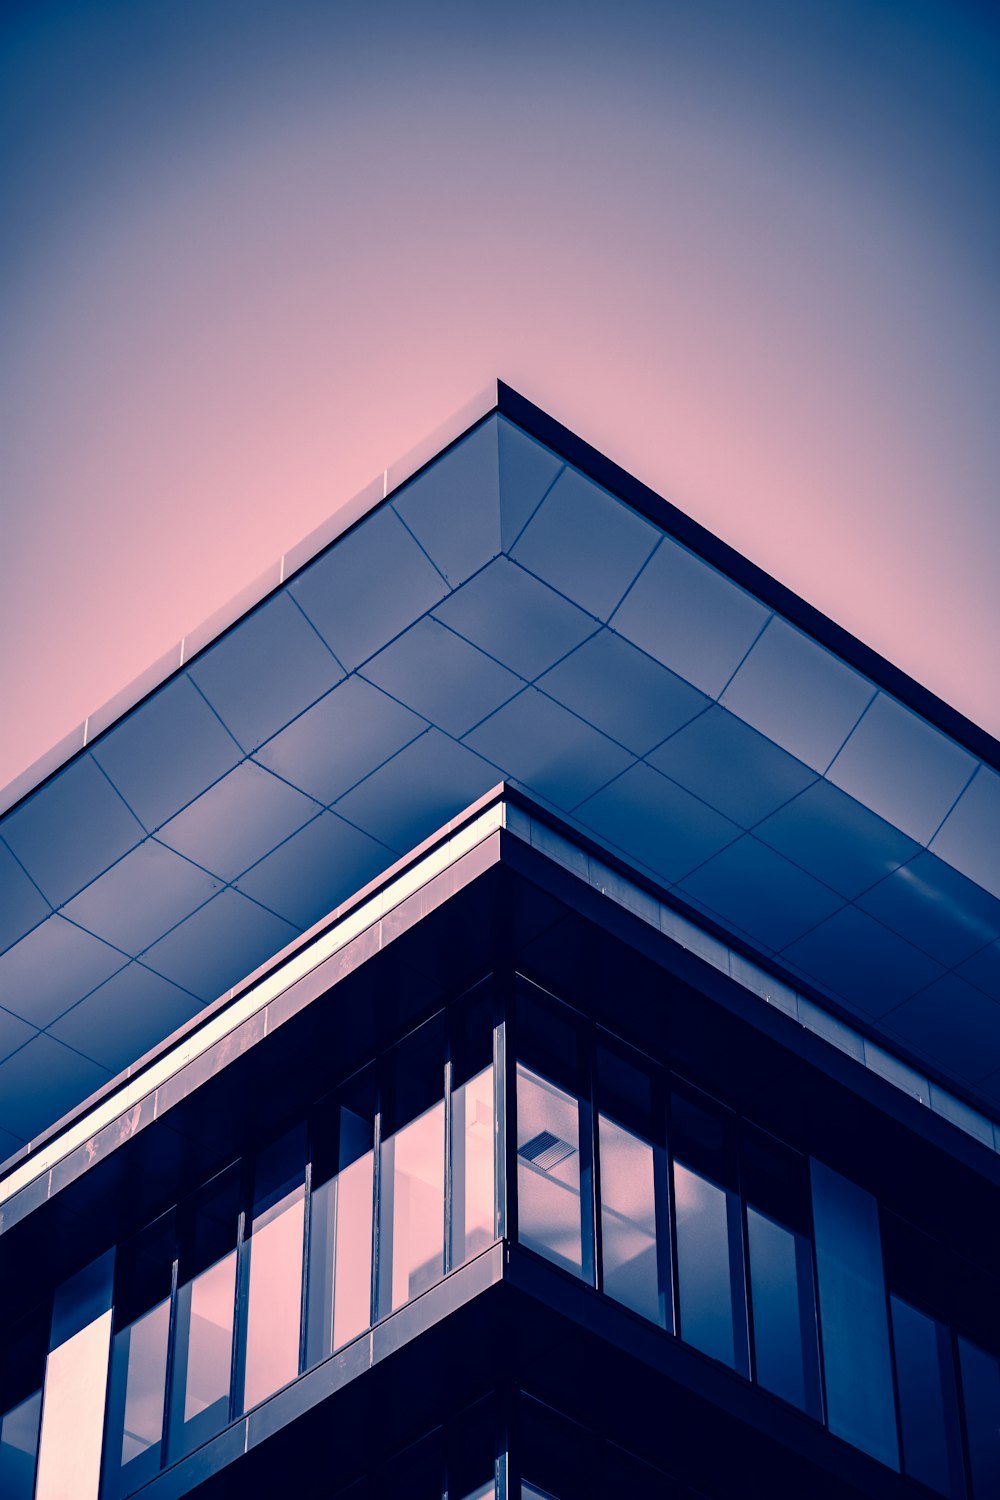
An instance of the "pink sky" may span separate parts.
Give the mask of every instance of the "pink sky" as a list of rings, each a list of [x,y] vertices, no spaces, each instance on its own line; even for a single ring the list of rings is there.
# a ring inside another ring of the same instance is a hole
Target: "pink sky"
[[[1000,297],[997,290],[997,34],[962,6],[822,6],[763,5],[753,20],[736,4],[509,7],[277,4],[121,7],[110,0],[80,10],[43,3],[12,11],[0,38],[8,171],[0,255],[0,521],[3,553],[0,784],[7,782],[497,374],[994,734],[998,734]]]

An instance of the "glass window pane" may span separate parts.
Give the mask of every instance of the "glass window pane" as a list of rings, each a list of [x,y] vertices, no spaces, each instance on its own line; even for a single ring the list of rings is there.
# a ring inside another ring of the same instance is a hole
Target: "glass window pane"
[[[444,1104],[441,1100],[383,1142],[381,1156],[380,1277],[379,1311],[381,1316],[404,1304],[440,1279],[444,1272]]]
[[[374,1079],[369,1071],[322,1105],[314,1118],[307,1341],[307,1364],[314,1364],[370,1327],[373,1223],[374,1115]]]
[[[494,1077],[492,1064],[454,1090],[452,1101],[452,1187],[451,1264],[458,1267],[492,1243],[495,1237],[494,1130]]]
[[[820,1420],[822,1415],[819,1377],[816,1321],[810,1242],[803,1236],[748,1205],[747,1221],[754,1337],[755,1378],[761,1385]]]
[[[964,1487],[951,1343],[948,1329],[895,1296],[890,1298],[904,1470],[941,1494],[960,1500]]]
[[[584,1268],[580,1176],[580,1106],[577,1098],[518,1062],[517,1079],[518,1235],[520,1242],[580,1277],[589,1274]]]
[[[1000,1359],[959,1337],[958,1346],[972,1488],[974,1500],[986,1500],[1000,1494]]]
[[[301,1126],[261,1153],[257,1164],[254,1209],[245,1252],[248,1262],[247,1312],[243,1407],[249,1409],[298,1375],[303,1264],[305,1129]]]
[[[834,1433],[893,1468],[898,1468],[897,1434],[893,1397],[887,1313],[878,1207],[871,1195],[813,1159],[811,1170],[819,1306],[826,1392],[827,1422]]]
[[[41,1389],[0,1416],[0,1494],[7,1500],[31,1500],[34,1491],[41,1409]]]
[[[739,1204],[737,1196],[675,1161],[674,1180],[680,1335],[686,1342],[744,1374],[748,1373],[740,1245]]]
[[[663,1316],[658,1279],[653,1148],[649,1143],[603,1114],[599,1116],[601,1221],[602,1231],[603,1288],[612,1297],[646,1317],[662,1324]]]
[[[236,1259],[234,1251],[181,1287],[178,1294],[177,1331],[178,1352],[177,1369],[180,1378],[179,1401],[182,1423],[187,1424],[199,1417],[211,1416],[212,1427],[223,1426],[228,1416]]]
[[[170,1307],[168,1297],[115,1336],[113,1357],[116,1367],[120,1359],[126,1369],[124,1411],[119,1459],[122,1466],[161,1443],[163,1425]]]

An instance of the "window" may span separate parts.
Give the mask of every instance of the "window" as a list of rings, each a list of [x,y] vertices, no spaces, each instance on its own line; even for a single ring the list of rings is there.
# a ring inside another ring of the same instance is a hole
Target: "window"
[[[602,1289],[618,1301],[663,1327],[669,1320],[669,1255],[662,1252],[667,1244],[665,1151],[658,1143],[664,1137],[659,1108],[654,1109],[654,1086],[650,1075],[606,1044],[597,1049],[598,1121]]]
[[[0,1494],[7,1500],[32,1500],[35,1487],[43,1380],[48,1339],[50,1309],[46,1304],[12,1330],[4,1330],[4,1337],[0,1342]]]
[[[341,1091],[322,1103],[314,1117],[307,1343],[307,1365],[313,1365],[363,1332],[370,1326],[373,1225],[375,1082],[373,1069],[368,1069]]]
[[[692,1092],[674,1092],[672,1104],[673,1177],[680,1337],[694,1346],[747,1376],[749,1372],[740,1203],[737,1189],[736,1119],[707,1099]]]
[[[593,1283],[593,1254],[590,1200],[590,1114],[582,1084],[580,1039],[570,1015],[542,1002],[522,986],[517,1002],[517,1128],[516,1133],[518,1238],[521,1243],[579,1277]]]
[[[745,1197],[755,1379],[759,1384],[816,1418],[822,1418],[808,1164],[805,1158],[762,1132],[744,1124],[742,1131],[742,1189]]]
[[[383,1134],[380,1159],[379,1274],[378,1309],[381,1318],[424,1291],[445,1273],[445,1053],[443,1022],[427,1025],[391,1054],[381,1115]]]
[[[250,1409],[299,1374],[305,1203],[306,1130],[303,1123],[259,1154],[255,1165],[253,1206],[243,1244],[243,1275],[246,1304],[246,1328],[242,1351],[242,1410]]]

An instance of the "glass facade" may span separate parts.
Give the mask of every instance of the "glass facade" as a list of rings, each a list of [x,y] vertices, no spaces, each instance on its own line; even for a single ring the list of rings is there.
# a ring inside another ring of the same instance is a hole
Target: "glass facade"
[[[1000,1365],[967,1313],[991,1297],[987,1284],[949,1310],[945,1289],[958,1278],[939,1259],[945,1253],[881,1208],[874,1197],[526,980],[485,981],[354,1072],[275,1138],[264,1141],[118,1248],[101,1492],[111,1500],[136,1492],[158,1473],[508,1234],[521,1248],[680,1341],[950,1500],[985,1500],[997,1493],[1000,1474]],[[33,1500],[48,1322],[37,1317],[13,1338],[0,1382],[0,1493]],[[429,1495],[439,1495],[444,1451],[428,1438],[407,1459]],[[562,1493],[540,1459],[516,1478],[522,1495]],[[470,1498],[492,1494],[497,1473],[472,1470],[460,1493]],[[623,1455],[622,1474],[640,1461]]]

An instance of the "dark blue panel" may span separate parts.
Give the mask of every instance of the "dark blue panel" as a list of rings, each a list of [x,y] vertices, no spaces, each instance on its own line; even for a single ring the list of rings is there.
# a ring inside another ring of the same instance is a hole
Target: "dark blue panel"
[[[136,709],[95,746],[94,756],[146,827],[153,830],[236,764],[241,757],[239,747],[185,674],[172,681]]]
[[[58,1287],[53,1298],[53,1309],[49,1347],[54,1350],[80,1332],[112,1307],[115,1250],[111,1249]]]
[[[577,809],[577,820],[672,884],[738,836],[740,828],[645,764],[638,764]]]
[[[780,949],[844,905],[841,898],[748,834],[709,860],[680,884],[680,890],[771,949]]]
[[[555,699],[637,754],[643,755],[706,708],[711,700],[611,630],[605,629],[592,636],[539,680],[538,686]]]
[[[255,759],[323,804],[330,803],[426,729],[426,722],[362,679],[352,676],[291,724],[259,751]]]
[[[115,1073],[122,1071],[198,1012],[202,1003],[183,990],[138,963],[132,963],[94,991],[57,1021],[51,1029],[51,1035]]]
[[[875,686],[831,653],[778,617],[773,617],[721,697],[725,706],[814,769],[824,771],[873,697]]]
[[[297,935],[297,929],[241,894],[227,888],[143,954],[143,963],[204,1001],[213,1000],[238,983],[269,957],[281,949]]]
[[[1000,777],[988,767],[982,765],[931,843],[933,851],[1000,899]]]
[[[888,1325],[877,1203],[873,1197],[815,1160],[811,1164],[816,1260],[829,1427],[835,1434],[894,1468],[899,1468]]]
[[[0,1005],[39,1027],[45,1026],[125,964],[126,956],[58,915],[53,915],[0,957]]]
[[[26,1143],[26,1138],[4,1129],[0,1129],[0,1163],[4,1162],[15,1154]]]
[[[697,687],[714,697],[723,689],[768,618],[768,611],[754,598],[669,538],[664,540],[613,617],[614,628]]]
[[[197,866],[150,837],[92,883],[63,909],[65,916],[129,954],[136,954],[207,900],[221,887],[218,881]]]
[[[31,1038],[36,1033],[36,1029],[23,1020],[4,1009],[0,1009],[0,1060],[10,1055]]]
[[[520,782],[556,806],[567,811],[627,768],[633,759],[629,752],[534,688],[527,688],[473,731],[464,742],[504,771],[506,777]]]
[[[392,506],[452,587],[456,587],[500,551],[500,516],[497,429],[498,418],[493,417],[393,496]]]
[[[924,852],[859,898],[858,905],[949,967],[959,963],[1000,935],[1000,902],[931,854]]]
[[[161,841],[227,881],[235,878],[318,812],[317,803],[251,762],[245,761],[159,830]]]
[[[593,619],[540,581],[503,558],[496,560],[442,604],[434,613],[440,620],[526,680],[531,680],[556,662],[598,627]]]
[[[0,840],[0,951],[10,946],[28,932],[49,914],[50,907],[4,843]]]
[[[881,1016],[942,974],[941,966],[869,917],[852,907],[847,907],[785,950],[783,959],[870,1016]]]
[[[398,853],[403,855],[503,779],[496,768],[433,728],[368,777],[337,803],[335,811]]]
[[[500,495],[502,544],[504,550],[511,547],[563,466],[561,460],[504,418],[499,418]]]
[[[602,620],[607,618],[618,604],[662,535],[640,516],[575,469],[564,469],[513,548],[510,556]]]
[[[947,974],[901,1006],[885,1019],[885,1024],[908,1045],[971,1081],[978,1081],[1000,1067],[1000,1005],[952,974]]]
[[[190,676],[246,751],[254,749],[332,687],[344,675],[338,663],[288,595],[282,592],[242,621],[190,667]]]
[[[238,883],[239,889],[299,928],[306,929],[395,861],[394,853],[331,812],[324,812],[247,872]]]
[[[785,803],[815,779],[815,773],[724,709],[715,705],[647,757],[652,765],[744,827],[752,826]]]
[[[365,665],[364,676],[453,736],[460,737],[522,688],[524,681],[431,617],[424,617]]]
[[[109,1072],[47,1035],[41,1033],[0,1065],[0,1127],[26,1139],[36,1135],[101,1086],[110,1076]]]
[[[88,753],[68,766],[5,819],[4,839],[50,903],[57,907],[136,844],[145,832]]]
[[[444,596],[448,585],[389,506],[374,513],[294,579],[289,589],[345,667],[351,671]]]
[[[879,694],[833,763],[828,774],[831,781],[917,841],[926,842],[933,835],[969,779],[977,762],[954,742],[884,693]]]
[[[820,780],[755,829],[756,836],[848,898],[852,899],[918,853],[919,845],[842,792]]]
[[[1000,943],[994,943],[974,955],[957,969],[958,973],[996,1001],[1000,1001]]]

